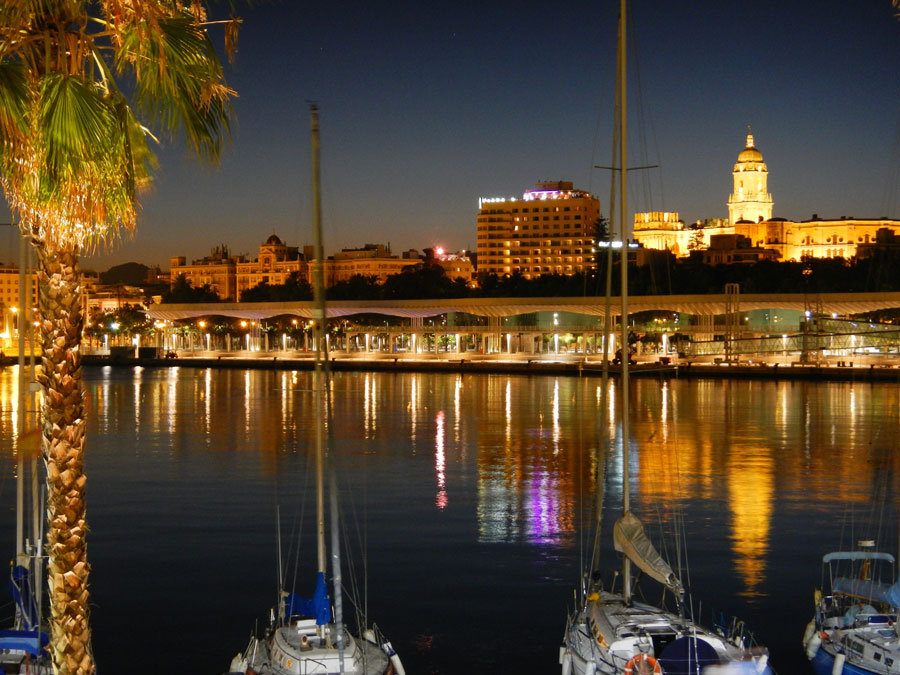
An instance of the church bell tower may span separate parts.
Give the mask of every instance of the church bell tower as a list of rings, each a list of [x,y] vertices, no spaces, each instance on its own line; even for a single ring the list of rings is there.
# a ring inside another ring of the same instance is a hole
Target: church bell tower
[[[748,133],[745,148],[739,155],[733,170],[733,191],[728,200],[729,223],[732,227],[738,221],[748,221],[754,223],[771,219],[773,207],[772,197],[767,191],[767,180],[768,172],[761,153],[755,146],[752,133]]]

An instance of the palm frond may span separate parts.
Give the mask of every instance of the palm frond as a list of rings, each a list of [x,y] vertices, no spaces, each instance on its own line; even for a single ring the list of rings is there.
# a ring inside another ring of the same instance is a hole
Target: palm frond
[[[0,61],[0,152],[11,143],[19,142],[27,131],[27,125],[26,116],[28,107],[29,93],[25,70],[21,63]]]
[[[136,103],[140,110],[157,126],[172,135],[183,132],[187,143],[204,159],[214,162],[218,159],[223,142],[230,139],[230,97],[237,95],[224,84],[224,75],[213,45],[205,30],[189,16],[159,20],[156,26],[145,25],[142,30],[129,31],[125,36],[115,65],[120,72],[133,67],[136,77]]]
[[[114,113],[97,88],[89,85],[79,77],[54,73],[43,77],[41,84],[39,119],[39,127],[42,131],[42,143],[45,163],[51,175],[59,173],[77,174],[86,162],[90,162],[98,152],[106,152],[115,122]]]

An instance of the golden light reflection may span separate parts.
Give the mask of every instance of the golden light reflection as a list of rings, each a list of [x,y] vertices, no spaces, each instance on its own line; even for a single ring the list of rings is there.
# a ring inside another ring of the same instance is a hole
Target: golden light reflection
[[[463,386],[462,385],[462,375],[457,375],[454,385],[454,442],[459,444],[461,437],[462,411],[461,398]]]
[[[739,595],[750,596],[760,595],[759,588],[765,579],[766,559],[769,548],[769,540],[775,492],[774,479],[774,463],[769,453],[761,449],[754,451],[748,448],[745,452],[733,455],[730,459],[727,471],[730,509],[732,514],[732,525],[731,536],[737,571],[743,581],[744,588]]]
[[[142,367],[138,366],[134,368],[134,383],[133,396],[134,418],[135,429],[141,429],[141,412],[142,408],[140,399],[141,393],[141,383],[143,371]]]
[[[448,501],[445,478],[445,467],[446,463],[444,447],[444,411],[438,411],[435,422],[436,426],[435,439],[435,468],[437,487],[437,494],[435,500],[435,504],[439,509],[443,509],[448,505]]]
[[[414,374],[411,379],[409,400],[407,407],[410,423],[410,437],[415,440],[417,433],[418,403],[418,379]]]

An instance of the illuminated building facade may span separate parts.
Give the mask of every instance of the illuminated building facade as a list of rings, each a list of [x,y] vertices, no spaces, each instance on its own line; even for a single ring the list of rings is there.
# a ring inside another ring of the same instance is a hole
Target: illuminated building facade
[[[883,239],[888,231],[900,235],[900,221],[892,219],[858,219],[853,217],[825,220],[815,215],[808,221],[794,221],[772,217],[773,201],[767,190],[768,170],[761,153],[755,146],[752,134],[748,135],[745,148],[739,154],[733,172],[733,191],[728,200],[729,219],[707,219],[687,229],[676,213],[635,213],[634,239],[647,248],[666,249],[680,257],[685,257],[693,250],[707,250],[716,235],[738,235],[748,238],[752,248],[774,251],[782,261],[798,261],[806,257],[823,258],[850,258],[856,256],[858,246],[866,247],[876,242],[876,234],[881,230]],[[722,254],[714,254],[708,257],[719,259]],[[770,257],[769,253],[759,253],[763,257]]]
[[[200,288],[207,284],[222,300],[238,300],[236,268],[238,262],[245,262],[244,256],[231,256],[226,245],[221,245],[214,248],[209,256],[187,264],[185,256],[175,256],[170,259],[170,278],[173,286],[179,277],[184,276],[189,285],[195,288]]]
[[[0,264],[0,313],[3,313],[0,317],[0,337],[11,339],[15,334],[15,328],[18,324],[19,317],[17,316],[21,309],[19,296],[20,286],[20,280],[19,267],[12,264]],[[37,279],[37,273],[33,273],[30,286],[32,307],[37,307],[38,302]]]
[[[341,282],[348,281],[355,276],[374,277],[377,283],[384,283],[388,276],[401,273],[405,267],[422,263],[419,257],[411,258],[393,256],[389,246],[378,244],[365,244],[362,248],[354,249],[343,249],[326,259],[324,274],[326,288]],[[310,265],[309,280],[312,286],[314,270],[316,264],[313,260]],[[312,260],[312,247],[304,247],[308,259]]]
[[[777,261],[779,256],[775,250],[752,245],[751,240],[741,234],[718,234],[711,237],[710,246],[706,249],[698,252],[704,264],[710,265],[727,264],[751,264],[764,260]]]
[[[533,278],[546,274],[570,275],[594,269],[593,246],[596,224],[600,216],[599,201],[587,192],[574,189],[571,182],[555,182],[542,182],[524,193],[523,198],[483,198],[479,200],[479,212],[477,218],[477,241],[478,271],[502,276],[518,272],[526,278]]]
[[[307,264],[300,253],[298,247],[288,247],[277,235],[273,234],[260,246],[258,258],[254,261],[244,260],[238,260],[235,265],[237,298],[246,290],[263,283],[271,285],[283,285],[292,274],[296,273],[306,281],[308,273]]]
[[[758,222],[771,219],[773,207],[772,197],[767,191],[767,181],[768,171],[761,152],[755,146],[752,134],[748,134],[745,148],[739,155],[733,170],[733,191],[728,200],[729,224],[733,226],[739,221]]]
[[[880,231],[900,233],[900,221],[891,219],[858,219],[850,217],[829,220],[821,219],[814,214],[811,220],[796,222],[778,218],[758,223],[738,223],[735,227],[736,232],[748,237],[755,245],[777,250],[781,255],[782,260],[800,260],[805,257],[824,258],[849,258],[857,256],[857,247],[876,243]]]
[[[437,249],[431,263],[439,266],[443,268],[446,277],[451,280],[462,279],[468,284],[474,282],[475,276],[475,271],[473,263],[470,257],[463,251],[452,254],[445,253],[442,249]]]

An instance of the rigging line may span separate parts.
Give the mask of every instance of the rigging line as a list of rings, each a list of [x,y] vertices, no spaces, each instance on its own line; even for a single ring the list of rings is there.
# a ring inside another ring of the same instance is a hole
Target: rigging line
[[[629,43],[631,50],[630,58],[633,75],[631,89],[636,100],[637,134],[637,155],[642,164],[648,164],[645,128],[645,107],[643,99],[643,89],[641,82],[639,55],[635,25],[634,13],[632,13],[632,21],[628,24],[631,32]],[[643,204],[646,210],[653,210],[648,208],[651,203],[649,177],[643,173],[640,178],[644,194]],[[634,203],[640,203],[633,195],[638,192],[638,187],[632,183],[633,192],[632,194]]]
[[[886,217],[896,216],[898,205],[898,190],[900,190],[900,115],[898,115],[897,123],[895,129],[886,175],[886,181],[881,204],[881,214]]]

